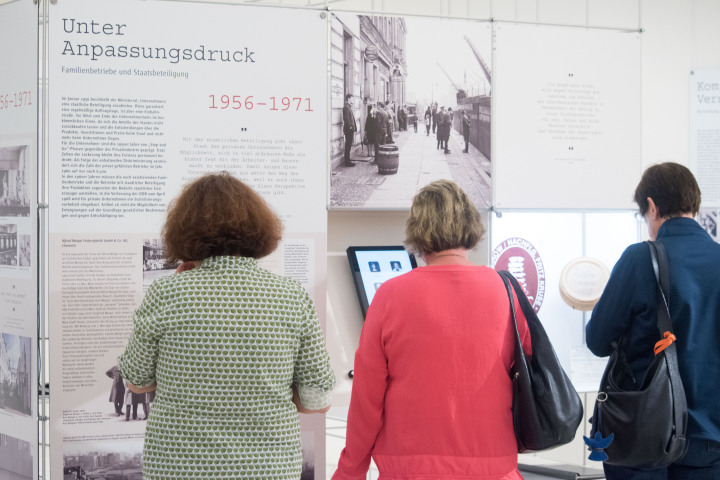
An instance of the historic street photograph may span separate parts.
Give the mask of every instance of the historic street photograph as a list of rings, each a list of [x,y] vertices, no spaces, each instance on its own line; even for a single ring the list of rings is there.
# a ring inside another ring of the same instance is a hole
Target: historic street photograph
[[[426,184],[441,178],[453,180],[465,190],[479,209],[491,207],[490,121],[491,113],[491,28],[487,22],[411,17],[369,16],[335,13],[333,17],[331,35],[331,89],[330,208],[408,209],[417,191]]]

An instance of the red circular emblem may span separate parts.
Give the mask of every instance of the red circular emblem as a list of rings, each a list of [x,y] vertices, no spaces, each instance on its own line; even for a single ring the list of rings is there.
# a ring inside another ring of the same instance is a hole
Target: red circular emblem
[[[491,260],[492,266],[496,271],[505,270],[511,273],[518,281],[523,288],[527,297],[537,314],[544,299],[545,285],[545,275],[543,263],[536,249],[529,241],[516,237],[505,240],[495,247],[492,253]]]

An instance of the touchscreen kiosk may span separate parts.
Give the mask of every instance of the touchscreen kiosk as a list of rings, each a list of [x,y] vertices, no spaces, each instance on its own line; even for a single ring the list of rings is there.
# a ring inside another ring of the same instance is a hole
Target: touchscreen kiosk
[[[403,246],[352,246],[347,248],[347,254],[353,277],[354,283],[364,318],[375,293],[382,283],[392,278],[408,272],[417,266],[415,257],[405,250]]]

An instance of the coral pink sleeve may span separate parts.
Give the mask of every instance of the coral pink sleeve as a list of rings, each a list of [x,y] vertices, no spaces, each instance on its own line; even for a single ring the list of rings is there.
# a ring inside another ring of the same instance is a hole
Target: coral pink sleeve
[[[383,421],[383,408],[388,376],[387,360],[383,345],[380,313],[383,309],[377,296],[368,312],[361,336],[358,349],[355,355],[353,385],[347,424],[346,445],[341,454],[337,469],[332,478],[336,480],[364,480],[368,471],[372,451]]]

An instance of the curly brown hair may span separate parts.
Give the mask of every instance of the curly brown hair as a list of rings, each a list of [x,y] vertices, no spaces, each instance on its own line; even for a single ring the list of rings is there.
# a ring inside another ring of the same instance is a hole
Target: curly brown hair
[[[282,234],[282,224],[280,219],[270,208],[261,196],[248,186],[227,172],[206,174],[186,185],[179,197],[169,203],[167,218],[162,230],[162,237],[164,244],[164,256],[168,262],[203,260],[210,257],[225,255],[261,258],[276,250]]]

